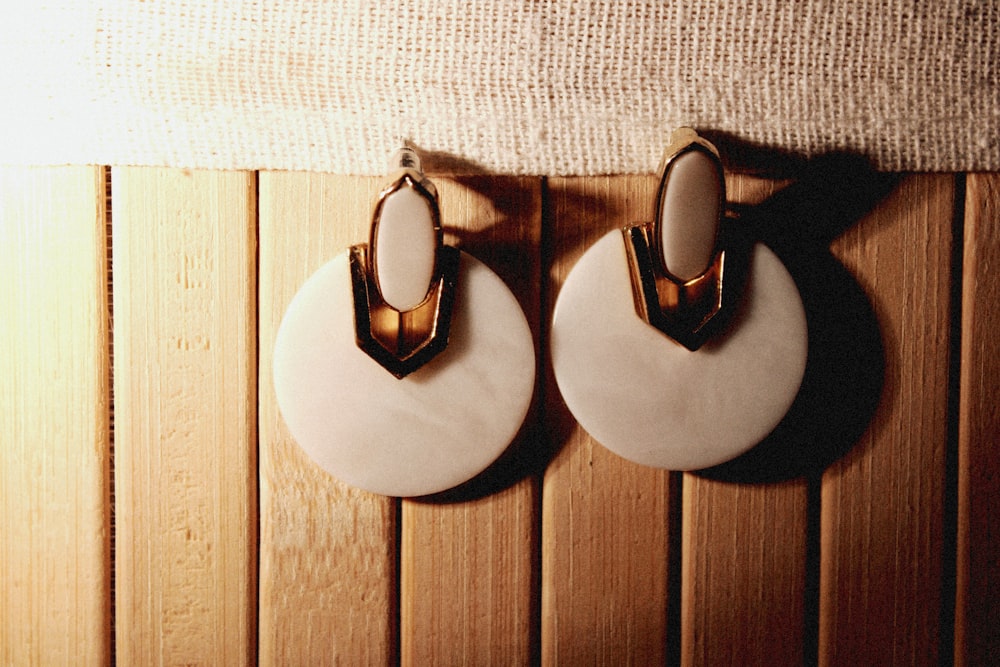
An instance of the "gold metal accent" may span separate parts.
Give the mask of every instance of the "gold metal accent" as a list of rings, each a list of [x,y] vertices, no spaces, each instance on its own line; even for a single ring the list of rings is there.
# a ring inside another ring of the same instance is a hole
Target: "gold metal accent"
[[[447,346],[458,278],[460,254],[458,249],[444,245],[436,192],[433,186],[419,171],[419,162],[410,148],[401,151],[400,164],[403,168],[391,185],[381,192],[374,209],[368,244],[359,244],[351,247],[349,255],[352,284],[356,341],[359,348],[396,377],[401,379],[426,364]],[[388,197],[403,188],[410,188],[426,200],[431,211],[437,241],[435,251],[433,276],[423,301],[409,310],[400,311],[386,303],[379,288],[375,255],[375,240],[384,202]]]
[[[660,168],[661,178],[656,197],[653,222],[626,226],[623,231],[637,314],[648,323],[691,351],[697,350],[711,337],[717,334],[732,316],[745,282],[745,248],[726,248],[725,189],[722,165],[716,148],[690,128],[680,128],[673,133]],[[660,240],[662,202],[668,185],[672,163],[684,153],[699,150],[711,158],[718,168],[720,188],[720,230],[717,236],[714,258],[702,274],[688,281],[682,281],[667,270]]]

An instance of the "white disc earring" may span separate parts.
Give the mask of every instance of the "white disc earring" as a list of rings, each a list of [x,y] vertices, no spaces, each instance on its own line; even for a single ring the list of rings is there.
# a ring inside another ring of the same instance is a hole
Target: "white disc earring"
[[[286,311],[275,340],[274,381],[280,412],[293,438],[320,467],[350,485],[388,496],[421,496],[450,489],[478,475],[504,451],[519,430],[533,395],[535,371],[534,345],[528,323],[514,295],[491,269],[466,253],[444,244],[436,190],[420,170],[419,158],[412,149],[402,148],[397,161],[400,170],[377,200],[368,243],[354,246],[324,265],[303,284]]]
[[[563,399],[581,426],[600,443],[624,458],[647,466],[675,470],[703,469],[733,459],[761,441],[780,423],[798,393],[806,365],[807,337],[805,311],[794,281],[778,257],[767,246],[736,243],[725,217],[725,187],[721,162],[715,147],[688,127],[674,131],[664,159],[652,222],[610,232],[589,248],[572,270],[560,292],[554,312],[550,344],[555,377]]]

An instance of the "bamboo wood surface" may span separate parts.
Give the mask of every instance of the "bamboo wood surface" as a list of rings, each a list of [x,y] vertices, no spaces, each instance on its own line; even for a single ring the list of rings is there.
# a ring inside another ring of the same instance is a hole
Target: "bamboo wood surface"
[[[245,664],[254,662],[256,590],[256,445],[254,213],[256,197],[253,174],[116,167],[112,173],[115,375],[116,603],[117,655],[124,664]]]
[[[404,500],[402,504],[401,549],[401,658],[404,665],[453,664],[529,664],[536,661],[536,587],[533,572],[538,556],[536,509],[538,501],[537,471],[532,468],[539,446],[534,429],[525,428],[499,462],[457,491],[435,499]],[[539,341],[541,206],[541,180],[526,178],[434,178],[440,197],[442,222],[454,243],[487,264],[514,290],[530,323],[535,340]]]
[[[260,461],[260,665],[314,664],[389,665],[398,657],[397,549],[398,501],[348,487],[317,467],[290,438],[278,412],[271,375],[274,339],[283,314],[296,291],[315,270],[354,243],[366,241],[373,203],[384,179],[362,179],[302,173],[262,172],[259,178],[260,200]]]
[[[801,664],[805,655],[804,629],[807,546],[807,486],[804,478],[765,484],[738,484],[690,474],[684,475],[683,496],[681,623],[681,664]],[[726,179],[729,200],[744,205],[758,204],[776,192],[777,182],[749,177],[731,177]]]
[[[806,520],[807,507],[805,482],[800,480],[764,485],[739,485],[686,475],[684,482],[684,521],[682,587],[682,664],[693,665],[735,664],[780,665],[803,664],[805,655]]]
[[[990,664],[998,654],[996,523],[1000,474],[996,470],[998,352],[994,338],[1000,176],[968,174],[962,211],[951,175],[911,175],[831,244],[874,315],[885,361],[871,419],[855,402],[792,434],[804,451],[820,445],[819,433],[857,410],[858,433],[818,476],[765,481],[710,472],[680,476],[629,464],[588,438],[563,406],[547,363],[546,330],[559,286],[583,251],[606,231],[650,216],[654,176],[547,179],[436,175],[448,236],[498,271],[521,300],[535,331],[542,366],[537,405],[517,443],[501,465],[468,487],[438,497],[402,502],[351,489],[315,468],[289,437],[277,411],[270,375],[274,334],[290,298],[313,271],[351,243],[365,240],[374,196],[386,180],[296,173],[259,173],[259,270],[254,267],[254,174],[130,168],[113,169],[114,335],[106,322],[103,170],[99,168],[1,169],[0,178],[0,663],[22,664],[176,664],[667,664],[934,664],[951,658],[951,620],[957,664]],[[730,197],[780,212],[796,179],[789,184],[730,177]],[[114,497],[109,486],[108,368],[114,356]],[[770,240],[808,237],[817,220],[791,215]],[[847,316],[836,333],[847,338],[873,324]],[[867,364],[873,355],[844,347],[843,364]],[[816,211],[815,182],[805,182],[796,196]],[[832,301],[825,328],[845,312]],[[957,214],[964,214],[964,239],[955,236]],[[827,307],[813,294],[811,316]],[[815,263],[808,255],[792,275]],[[848,188],[840,197],[865,199]]]
[[[669,587],[669,522],[671,474],[625,461],[597,443],[573,422],[559,399],[552,373],[548,374],[546,427],[558,451],[545,472],[542,505],[542,663],[547,665],[612,664],[662,664],[669,650],[667,616]],[[647,176],[550,180],[553,246],[549,269],[550,302],[582,252],[606,232],[632,222],[650,219],[657,179]]]
[[[109,433],[104,178],[100,167],[24,168],[0,168],[0,663],[7,665],[104,665],[110,660],[110,630]]]
[[[885,202],[834,243],[834,250],[873,300],[886,350],[886,363],[881,402],[869,429],[849,453],[826,470],[822,486],[820,615],[819,636],[819,664],[934,664],[941,649],[939,645],[942,596],[942,553],[948,431],[948,406],[951,257],[954,207],[954,179],[947,175],[924,175],[905,178]]]
[[[401,615],[402,665],[528,664],[532,663],[535,606],[533,569],[537,547],[534,516],[535,484],[530,479],[485,498],[454,504],[428,505],[406,500],[403,509]]]
[[[997,233],[1000,216],[1000,174],[969,174],[967,181],[965,213],[962,301],[960,405],[959,424],[959,467],[957,591],[955,643],[955,663],[961,665],[982,665],[1000,663],[1000,608],[996,594],[1000,584],[1000,467],[997,455],[997,444],[1000,439],[1000,411],[997,400],[1000,395],[1000,344],[997,337],[1000,315],[997,305],[1000,301],[1000,238]]]

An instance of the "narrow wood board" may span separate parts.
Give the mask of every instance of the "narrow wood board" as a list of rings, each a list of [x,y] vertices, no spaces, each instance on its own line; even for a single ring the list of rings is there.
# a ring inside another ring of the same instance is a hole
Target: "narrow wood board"
[[[491,664],[521,665],[537,662],[536,599],[533,570],[538,558],[538,481],[536,432],[529,424],[534,415],[528,414],[529,425],[494,466],[469,483],[439,499],[402,501],[401,597],[401,658],[404,665]],[[452,242],[481,260],[501,276],[518,297],[538,342],[539,336],[541,193],[539,178],[466,177],[457,179],[434,178],[440,197],[443,225],[453,238]]]
[[[806,483],[800,480],[762,485],[745,485],[702,479],[687,474],[684,481],[684,528],[682,566],[682,664],[695,665],[734,664],[803,664],[806,567]]]
[[[303,173],[260,172],[260,556],[259,661],[261,665],[312,664],[388,665],[398,660],[397,501],[352,488],[328,475],[309,459],[289,435],[277,408],[272,378],[273,343],[283,315],[294,294],[314,271],[353,244],[367,241],[373,205],[384,180]]]
[[[804,627],[807,548],[807,483],[804,477],[766,484],[734,483],[690,474],[684,475],[683,504],[681,619],[681,664],[802,664],[804,655]],[[779,183],[764,179],[731,176],[727,181],[728,200],[744,205],[760,204],[778,189]]]
[[[111,646],[109,444],[109,385],[104,184],[103,170],[97,167],[23,168],[0,168],[0,660],[3,665],[103,665],[109,663]]]
[[[636,465],[618,457],[589,437],[572,419],[558,395],[557,385],[549,372],[547,380],[546,425],[548,436],[558,451],[545,473],[542,506],[542,584],[541,657],[545,665],[612,664],[662,664],[668,652],[668,533],[671,478],[667,472]],[[607,232],[633,222],[650,219],[657,180],[650,176],[622,176],[618,177],[550,179],[553,264],[548,268],[550,305],[567,275],[586,248]]]
[[[834,243],[834,251],[870,295],[880,323],[886,363],[881,402],[867,431],[855,447],[824,474],[822,488],[819,664],[934,664],[938,657],[942,582],[943,515],[948,427],[949,320],[954,182],[949,175],[908,176],[879,207]]]
[[[255,644],[256,474],[255,180],[252,173],[149,168],[115,168],[112,172],[114,338],[115,342],[116,626],[118,659],[127,664],[252,664]]]
[[[535,616],[533,568],[537,551],[534,484],[529,480],[480,500],[453,504],[427,505],[406,501],[403,509],[401,615],[402,665],[454,664],[533,664]]]
[[[997,444],[1000,439],[1000,344],[997,333],[1000,322],[1000,276],[996,273],[1000,262],[1000,238],[997,233],[1000,220],[1000,174],[968,174],[965,205],[959,431],[957,592],[955,642],[955,663],[961,665],[995,664],[1000,661],[1000,605],[996,593],[1000,586],[1000,463],[997,454]]]

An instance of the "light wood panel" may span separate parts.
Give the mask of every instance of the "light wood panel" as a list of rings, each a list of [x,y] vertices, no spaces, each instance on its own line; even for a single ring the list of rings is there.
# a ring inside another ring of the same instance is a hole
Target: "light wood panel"
[[[595,442],[572,420],[561,400],[550,372],[547,385],[546,428],[558,452],[545,472],[542,508],[542,611],[541,628],[542,664],[660,664],[668,654],[668,605],[669,551],[669,520],[671,481],[669,473],[629,463]],[[549,180],[553,236],[549,293],[551,300],[582,252],[606,232],[629,223],[650,218],[657,179],[649,176],[623,176],[603,178]]]
[[[402,665],[532,664],[535,632],[534,569],[537,548],[535,512],[535,483],[527,480],[482,499],[430,506],[407,500],[403,507],[401,615]]]
[[[109,431],[104,176],[99,167],[23,168],[0,168],[0,663],[7,665],[104,665],[110,660]]]
[[[253,173],[144,168],[115,168],[112,173],[115,374],[116,602],[117,655],[124,664],[246,664],[252,662],[255,642],[256,484],[255,236],[254,221],[255,183]]]
[[[885,202],[833,244],[834,251],[870,295],[881,326],[886,359],[883,395],[872,423],[857,445],[824,473],[822,490],[819,664],[934,664],[937,659],[941,608],[943,516],[948,428],[949,305],[954,181],[949,175],[924,175],[905,178]]]
[[[962,301],[962,321],[959,430],[959,482],[956,629],[955,663],[961,665],[995,664],[1000,658],[1000,604],[996,599],[1000,586],[1000,460],[996,447],[1000,436],[1000,343],[997,333],[1000,322],[1000,275],[996,272],[1000,262],[1000,174],[969,174],[966,188]]]
[[[495,465],[460,488],[433,500],[403,500],[401,559],[401,663],[408,665],[530,664],[537,659],[536,598],[533,570],[537,563],[538,448],[537,432],[528,426]],[[501,276],[518,297],[539,342],[541,191],[540,179],[500,177],[464,177],[457,180],[434,177],[440,196],[443,224],[456,245],[476,256]],[[536,416],[529,412],[529,424]]]
[[[698,475],[679,478],[626,463],[594,442],[573,423],[546,368],[545,403],[510,459],[472,486],[434,500],[404,504],[350,489],[317,470],[289,439],[274,404],[269,365],[274,333],[289,299],[313,270],[349,244],[365,239],[373,198],[385,179],[261,173],[260,338],[255,341],[254,179],[252,174],[116,168],[114,213],[117,525],[117,653],[122,663],[406,664],[451,663],[637,664],[743,662],[810,663],[816,640],[821,664],[933,663],[948,658],[949,559],[948,396],[952,282],[953,182],[950,176],[914,176],[832,246],[873,302],[885,347],[884,387],[875,417],[859,442],[822,477],[819,557],[811,553],[809,509],[803,482],[733,483]],[[102,169],[0,168],[0,664],[108,664],[111,657],[108,441],[108,345]],[[1000,428],[995,402],[1000,365],[995,339],[1000,176],[972,174],[967,179],[958,420],[957,580],[954,657],[959,664],[991,663],[998,653],[996,521],[1000,493],[994,443]],[[546,191],[534,179],[464,178],[438,181],[453,237],[500,272],[530,310],[551,305],[562,280],[583,251],[607,230],[647,217],[654,177],[552,179]],[[260,353],[260,605],[256,574],[256,343]],[[766,194],[759,181],[730,179],[733,197],[753,202]],[[544,209],[549,213],[542,239],[525,219]],[[556,449],[540,489],[530,472],[543,469],[549,445]],[[535,253],[543,254],[551,286],[541,285]],[[816,577],[822,587],[813,611],[806,588]]]
[[[804,656],[805,600],[808,522],[807,482],[804,477],[766,484],[737,483],[688,474],[684,476],[683,505],[683,537],[681,609],[682,664],[802,664]],[[778,189],[779,183],[754,177],[727,177],[728,200],[744,205],[760,204]]]
[[[260,203],[260,531],[260,665],[312,664],[391,665],[398,657],[397,549],[398,501],[347,487],[312,463],[289,435],[277,409],[272,379],[273,340],[288,303],[305,280],[319,267],[354,243],[366,242],[373,204],[384,179],[341,177],[307,173],[262,172],[259,177]]]

